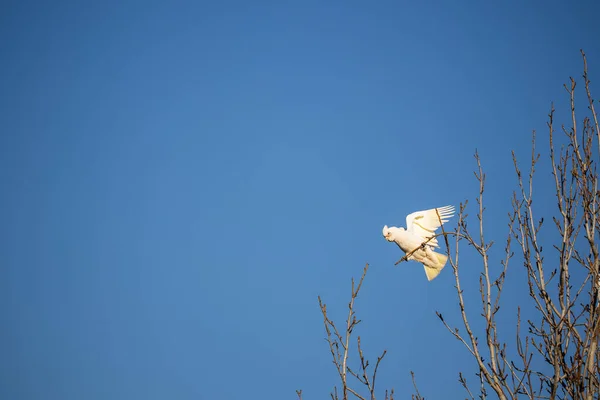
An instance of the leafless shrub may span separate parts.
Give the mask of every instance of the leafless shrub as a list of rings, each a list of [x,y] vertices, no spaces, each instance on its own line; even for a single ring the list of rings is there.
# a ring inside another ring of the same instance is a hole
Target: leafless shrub
[[[339,330],[335,323],[328,317],[326,305],[319,296],[318,301],[324,320],[325,331],[327,335],[326,339],[332,356],[332,361],[335,366],[341,381],[341,393],[339,393],[336,385],[331,395],[332,400],[338,400],[341,394],[341,399],[346,400],[350,394],[359,399],[363,400],[367,399],[376,400],[375,386],[378,368],[386,353],[386,349],[377,359],[371,375],[369,371],[370,361],[365,357],[361,343],[361,337],[357,335],[358,368],[350,368],[350,350],[352,334],[355,328],[361,321],[356,316],[354,306],[369,267],[367,263],[357,286],[353,277],[351,285],[351,297],[348,307],[348,314],[343,331]],[[385,393],[385,399],[394,400],[393,390]],[[362,389],[355,389],[347,379],[352,378]]]

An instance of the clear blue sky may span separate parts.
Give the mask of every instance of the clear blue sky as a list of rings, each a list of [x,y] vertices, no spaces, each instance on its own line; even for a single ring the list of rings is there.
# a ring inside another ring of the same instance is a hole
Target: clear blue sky
[[[564,101],[563,82],[581,74],[580,48],[586,49],[596,90],[600,90],[599,6],[593,1],[508,2],[290,1],[161,2],[128,0],[116,2],[4,2],[0,16],[0,317],[0,399],[290,399],[302,387],[306,400],[326,397],[337,380],[326,343],[316,295],[322,295],[335,317],[344,318],[351,276],[358,276],[367,261],[372,265],[359,304],[363,342],[372,358],[385,347],[390,351],[381,368],[380,385],[395,387],[400,399],[412,393],[409,370],[415,370],[423,395],[433,399],[462,397],[456,374],[470,362],[459,342],[445,332],[434,311],[457,317],[451,269],[429,284],[420,265],[410,262],[393,267],[401,253],[381,236],[382,225],[402,225],[408,212],[475,198],[473,151],[478,147],[489,176],[489,236],[501,242],[506,236],[506,214],[514,181],[509,150],[528,156],[531,129],[539,129],[543,141],[550,100]],[[471,274],[466,269],[465,284],[477,285],[476,264]],[[512,311],[522,292],[508,296],[506,307]]]

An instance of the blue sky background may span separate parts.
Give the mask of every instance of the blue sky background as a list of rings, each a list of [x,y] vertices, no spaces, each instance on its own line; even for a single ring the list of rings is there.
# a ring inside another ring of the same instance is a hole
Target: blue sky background
[[[378,381],[381,389],[393,386],[401,399],[412,392],[409,370],[415,370],[422,394],[428,398],[459,398],[464,392],[457,382],[458,370],[473,371],[467,352],[446,332],[434,313],[439,309],[451,323],[459,318],[450,268],[429,284],[420,265],[410,262],[393,267],[401,252],[381,237],[382,225],[402,225],[408,212],[470,200],[477,194],[472,153],[478,148],[488,175],[488,237],[503,243],[514,177],[509,150],[528,158],[531,129],[540,129],[541,150],[546,146],[545,122],[551,100],[565,106],[564,81],[581,73],[580,47],[587,51],[595,93],[600,90],[599,5],[592,1],[477,2],[278,1],[170,2],[147,1],[57,2],[8,1],[0,14],[0,266],[0,399],[290,399],[302,387],[305,399],[325,398],[337,380],[326,342],[316,296],[321,295],[340,324],[345,316],[351,276],[359,276],[365,263],[372,264],[357,307],[364,324],[358,330],[370,358],[388,348]],[[526,294],[514,274],[505,299],[507,338],[513,340],[512,314]],[[467,254],[462,268],[467,299],[476,300],[479,266]],[[541,196],[538,207],[549,210],[555,199]],[[540,182],[549,181],[549,170],[540,170]],[[471,302],[474,318],[480,305]]]

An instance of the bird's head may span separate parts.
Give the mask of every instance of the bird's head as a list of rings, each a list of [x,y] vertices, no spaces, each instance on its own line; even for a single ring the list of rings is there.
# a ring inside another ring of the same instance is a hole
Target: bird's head
[[[393,241],[392,237],[392,233],[390,227],[389,229],[387,225],[385,225],[382,232],[384,237],[387,241]]]
[[[403,228],[393,227],[389,227],[385,225],[382,232],[385,239],[390,242],[394,242],[397,236],[397,232],[405,230]]]

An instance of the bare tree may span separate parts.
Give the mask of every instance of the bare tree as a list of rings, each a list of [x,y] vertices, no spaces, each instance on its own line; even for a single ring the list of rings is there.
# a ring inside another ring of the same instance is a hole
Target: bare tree
[[[513,151],[513,160],[518,189],[512,195],[512,211],[508,216],[508,229],[503,258],[496,264],[489,255],[493,244],[484,234],[484,198],[486,178],[479,155],[475,153],[476,165],[475,177],[479,184],[475,230],[468,227],[467,202],[460,205],[456,229],[437,235],[444,238],[449,262],[453,271],[457,296],[460,328],[452,326],[438,311],[437,315],[449,332],[462,343],[473,359],[477,370],[477,385],[468,384],[464,374],[459,372],[458,379],[469,398],[528,399],[578,399],[591,400],[600,398],[600,352],[598,345],[600,334],[600,253],[597,242],[600,238],[600,192],[596,158],[600,155],[600,131],[590,87],[586,57],[582,50],[584,88],[587,99],[587,112],[579,124],[575,108],[576,81],[572,78],[565,88],[569,97],[571,116],[568,127],[560,126],[561,136],[557,137],[554,105],[550,110],[548,124],[549,156],[554,183],[556,213],[545,218],[533,206],[533,183],[540,156],[536,151],[536,133],[533,131],[531,156],[528,162],[528,173],[524,174]],[[377,359],[372,375],[367,372],[369,363],[364,357],[359,337],[357,338],[358,366],[357,372],[349,367],[350,340],[353,330],[360,321],[356,319],[354,304],[368,269],[367,265],[357,286],[352,282],[352,293],[344,332],[340,331],[327,315],[326,305],[319,299],[331,355],[340,378],[340,393],[336,387],[331,395],[333,400],[350,398],[375,399],[375,380],[378,367],[386,352]],[[504,338],[507,329],[499,330],[497,319],[507,274],[520,267],[524,267],[530,303],[522,305],[531,309],[533,316],[522,322],[522,308],[515,309],[517,320],[515,332]],[[461,285],[461,261],[459,254],[464,251],[473,251],[482,264],[479,285],[481,313],[471,313],[471,304],[466,304]],[[542,228],[554,231],[554,239],[552,245],[545,245],[547,235],[542,238]],[[411,371],[415,393],[412,399],[423,400]],[[485,338],[480,341],[475,332],[482,325]],[[361,385],[362,391],[351,385],[348,378],[352,378]],[[385,398],[394,399],[392,392],[385,392]],[[398,262],[406,261],[409,253]]]
[[[519,187],[512,197],[513,212],[509,215],[509,232],[501,268],[492,268],[489,253],[492,243],[484,238],[484,207],[485,175],[476,153],[477,170],[475,174],[480,188],[477,200],[477,228],[473,232],[467,225],[466,204],[461,204],[457,229],[452,232],[443,232],[456,284],[456,289],[462,322],[462,330],[450,326],[438,312],[438,316],[451,334],[461,341],[477,363],[480,398],[486,399],[491,390],[498,399],[597,399],[600,395],[599,377],[598,338],[600,331],[600,309],[598,304],[600,255],[596,241],[600,233],[600,193],[598,189],[598,174],[595,159],[600,148],[598,122],[591,93],[585,55],[582,50],[584,65],[583,77],[590,115],[583,118],[582,124],[578,126],[575,108],[575,80],[571,78],[565,88],[569,96],[571,115],[570,127],[561,126],[566,142],[558,150],[554,119],[555,109],[551,107],[548,123],[551,167],[553,176],[557,213],[552,218],[557,240],[549,251],[544,249],[540,233],[545,221],[533,209],[533,180],[540,156],[535,150],[536,136],[534,131],[528,174],[524,177],[513,151],[513,161]],[[507,341],[500,338],[496,319],[509,263],[515,254],[512,249],[516,245],[516,256],[522,260],[526,273],[530,299],[536,312],[535,317],[526,321],[526,334],[522,330],[521,307],[517,311],[516,341]],[[481,259],[482,271],[480,281],[482,315],[485,326],[485,340],[480,342],[473,332],[473,319],[467,312],[460,280],[459,248],[465,242],[476,250]],[[459,379],[471,398],[475,397],[461,373]],[[517,357],[509,357],[509,348],[516,350]],[[454,253],[450,254],[450,238],[453,238]],[[582,278],[574,278],[575,273]]]

